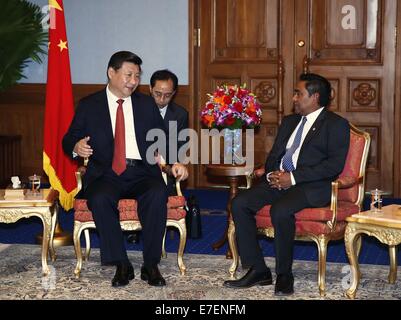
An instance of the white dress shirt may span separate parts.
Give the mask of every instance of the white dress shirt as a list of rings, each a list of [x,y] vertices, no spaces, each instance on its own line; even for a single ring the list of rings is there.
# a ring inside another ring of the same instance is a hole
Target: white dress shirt
[[[126,158],[133,159],[142,159],[140,155],[136,139],[136,136],[134,126],[134,119],[131,96],[124,99],[123,107],[125,130]],[[121,99],[116,96],[110,91],[109,86],[107,86],[106,91],[111,121],[113,133],[113,136],[115,132],[115,128],[116,116],[118,105],[117,100]]]
[[[164,119],[166,114],[168,105],[164,106],[163,108],[159,108],[160,113],[163,119]]]
[[[322,107],[317,110],[305,116],[307,120],[304,126],[299,147],[296,149],[292,157],[292,161],[295,169],[297,168],[297,163],[299,155],[301,148],[306,136],[311,128],[313,128],[314,123],[322,111],[323,111],[324,107]],[[286,150],[290,148],[295,138],[296,133],[302,122],[302,117],[301,119],[291,135],[286,146]],[[292,185],[296,185],[296,181],[291,171],[290,173]],[[267,179],[270,183],[269,177],[272,172],[267,173]],[[280,165],[280,170],[283,170],[282,159]]]

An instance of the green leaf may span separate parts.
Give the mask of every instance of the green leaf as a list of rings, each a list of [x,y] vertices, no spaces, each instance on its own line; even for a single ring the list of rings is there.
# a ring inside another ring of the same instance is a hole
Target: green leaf
[[[47,54],[47,32],[43,31],[42,22],[44,16],[39,6],[31,3],[26,0],[0,0],[0,92],[13,85],[19,80],[24,78],[23,73],[24,69],[30,61],[41,63],[41,55]]]

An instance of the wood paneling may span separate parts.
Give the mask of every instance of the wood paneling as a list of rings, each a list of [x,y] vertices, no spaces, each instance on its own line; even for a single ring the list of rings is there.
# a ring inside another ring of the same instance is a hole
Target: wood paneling
[[[333,98],[330,108],[372,135],[372,146],[368,162],[368,173],[366,189],[380,188],[391,194],[401,195],[401,149],[400,145],[401,63],[401,46],[398,41],[396,57],[395,27],[398,11],[398,21],[401,25],[401,9],[398,1],[368,0],[305,0],[249,1],[206,0],[197,2],[202,39],[199,54],[198,78],[199,90],[198,109],[204,105],[208,94],[216,85],[224,82],[236,84],[246,82],[258,96],[263,108],[262,126],[255,136],[255,162],[263,162],[272,145],[281,116],[293,112],[292,98],[294,86],[300,74],[306,71],[322,74],[331,81]],[[278,92],[278,59],[282,55],[284,73],[282,97]],[[197,186],[213,186],[204,173],[204,168],[200,166],[198,172]]]
[[[207,0],[202,2],[202,5],[208,6],[210,27],[211,34],[208,35],[212,41],[212,51],[211,62],[242,62],[247,61],[251,62],[277,59],[278,53],[278,25],[277,21],[278,17],[278,0],[254,0],[250,1],[242,0]],[[201,11],[202,16],[204,11]]]
[[[393,193],[394,180],[394,139],[395,129],[394,114],[395,102],[394,98],[395,82],[395,44],[396,9],[397,1],[365,0],[346,1],[338,0],[298,0],[295,7],[300,9],[296,21],[298,28],[307,32],[302,35],[307,39],[305,48],[296,47],[296,61],[302,61],[306,53],[309,71],[322,74],[331,80],[337,79],[335,83],[338,89],[332,110],[338,112],[356,125],[369,132],[372,136],[372,144],[369,156],[366,190],[380,188],[391,194]],[[344,10],[344,6],[354,13],[356,20],[355,29],[344,29],[344,17],[348,16],[350,11]],[[305,64],[297,62],[297,74],[303,71]]]
[[[315,63],[341,63],[345,62],[350,63],[381,63],[382,33],[383,21],[382,17],[383,11],[384,1],[378,0],[310,0],[308,6],[311,13],[312,22],[309,26],[309,33],[311,37],[311,43],[309,56],[315,60]]]
[[[46,85],[42,84],[21,84],[11,88],[7,91],[0,94],[0,135],[22,135],[21,145],[22,153],[20,176],[25,178],[34,173],[45,176],[42,168],[43,136],[43,129],[45,98]],[[104,85],[85,84],[73,85],[74,101],[76,105],[81,98],[104,88]],[[179,86],[175,102],[186,108],[189,104],[189,93],[188,86]],[[146,85],[139,86],[139,91],[148,94],[150,88]],[[188,186],[193,186],[193,174],[188,182]]]
[[[198,70],[199,80],[199,90],[200,94],[197,106],[197,115],[207,100],[207,94],[213,92],[217,85],[225,84],[232,85],[241,85],[246,84],[253,92],[257,92],[263,109],[263,120],[261,128],[255,132],[254,154],[256,163],[264,163],[267,151],[272,147],[271,140],[267,135],[273,131],[266,129],[270,125],[277,119],[279,100],[278,76],[279,64],[279,55],[280,1],[276,0],[203,0],[198,3],[201,33],[201,48],[198,49],[200,65]],[[208,180],[205,174],[204,165],[198,165],[198,173],[197,186],[204,187],[227,184],[225,180],[220,178],[219,182]]]

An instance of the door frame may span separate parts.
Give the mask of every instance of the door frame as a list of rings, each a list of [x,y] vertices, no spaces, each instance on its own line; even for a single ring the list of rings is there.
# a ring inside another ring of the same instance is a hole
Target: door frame
[[[396,59],[395,66],[396,70],[395,81],[395,98],[394,115],[395,119],[394,128],[394,183],[393,189],[394,197],[401,197],[401,106],[401,43],[399,33],[401,30],[401,5],[397,0],[397,19],[396,24],[397,28],[396,32]]]

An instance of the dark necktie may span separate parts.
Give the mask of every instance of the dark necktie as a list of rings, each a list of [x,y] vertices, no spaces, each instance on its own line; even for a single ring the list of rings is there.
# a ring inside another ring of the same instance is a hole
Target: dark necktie
[[[298,148],[300,144],[302,136],[303,129],[307,119],[308,118],[304,117],[303,116],[301,124],[298,129],[295,136],[294,140],[290,148],[287,149],[282,159],[282,166],[284,171],[289,172],[295,170],[294,164],[292,159],[293,155]]]
[[[119,176],[126,168],[126,159],[125,136],[125,132],[124,115],[122,106],[124,101],[122,98],[117,101],[118,105],[116,116],[115,130],[114,141],[114,150],[112,166],[113,171]]]

